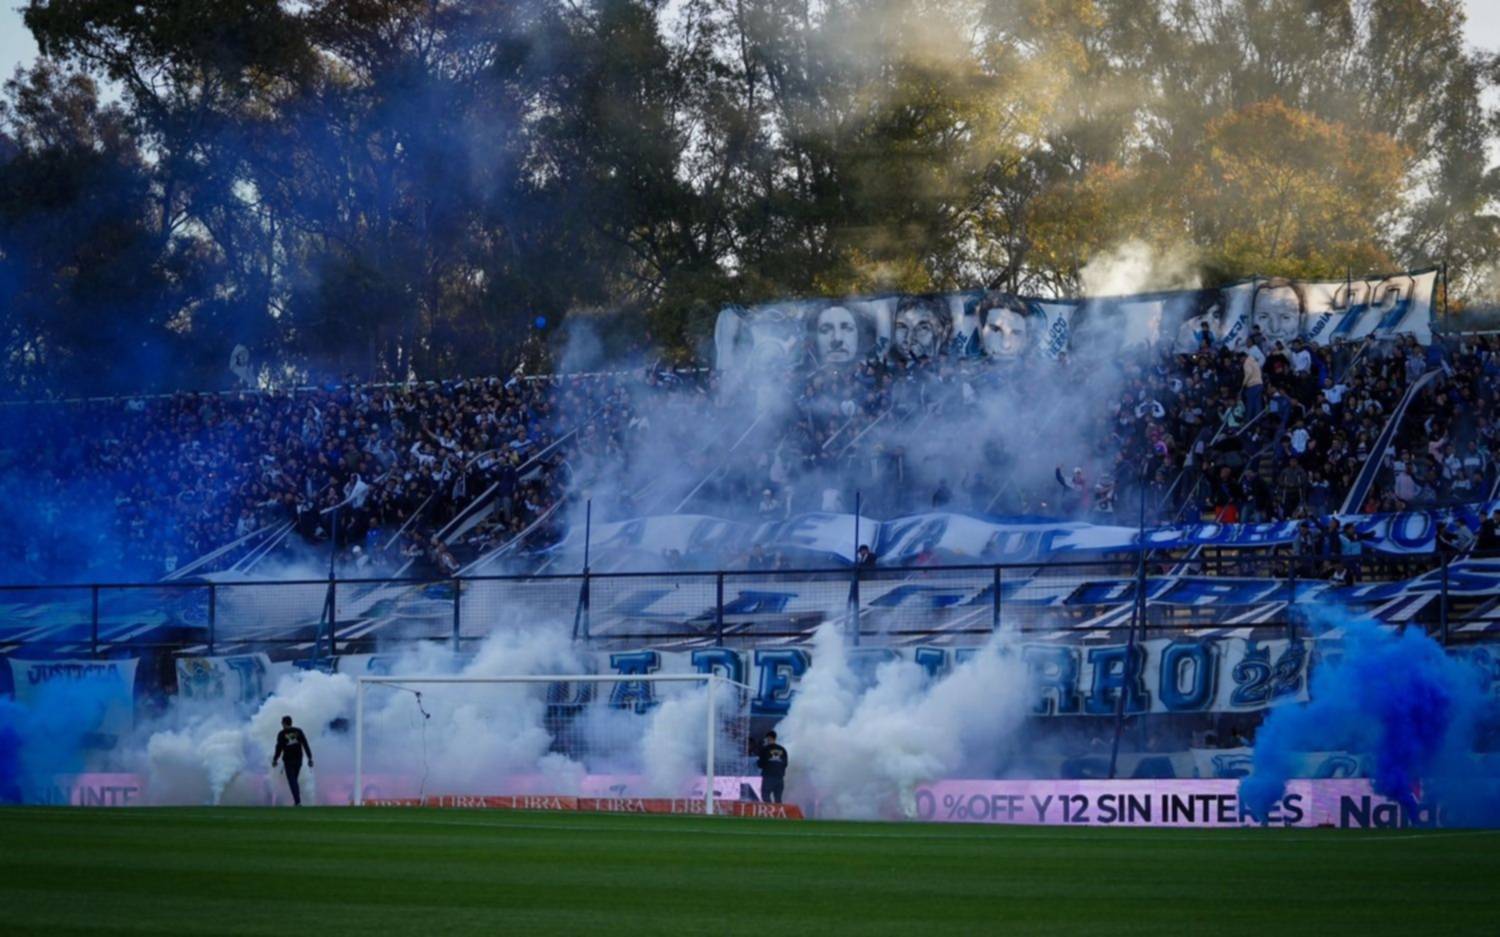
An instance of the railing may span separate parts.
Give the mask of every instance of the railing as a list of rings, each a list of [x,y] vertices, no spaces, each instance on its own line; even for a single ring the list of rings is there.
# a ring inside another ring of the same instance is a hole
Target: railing
[[[1421,627],[1447,645],[1480,642],[1500,634],[1500,554],[1334,557],[1218,551],[1216,555],[1021,565],[691,570],[406,579],[327,579],[0,586],[0,654],[19,656],[206,655],[263,652],[282,660],[320,661],[340,654],[388,652],[423,641],[471,650],[491,634],[509,629],[555,629],[598,647],[737,647],[807,642],[819,627],[836,627],[857,644],[980,644],[997,631],[1038,639],[1082,643],[1123,641],[1134,623],[1141,637],[1200,639],[1311,636],[1350,617],[1369,616],[1394,627]]]

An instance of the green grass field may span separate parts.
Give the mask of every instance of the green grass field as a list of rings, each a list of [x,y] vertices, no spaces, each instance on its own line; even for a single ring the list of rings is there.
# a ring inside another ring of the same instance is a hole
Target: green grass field
[[[1279,830],[1194,831],[867,824],[416,810],[112,809],[0,808],[0,916],[5,934],[291,934],[600,934],[909,935],[925,933],[1392,933],[1495,933],[1500,905],[1500,832]]]

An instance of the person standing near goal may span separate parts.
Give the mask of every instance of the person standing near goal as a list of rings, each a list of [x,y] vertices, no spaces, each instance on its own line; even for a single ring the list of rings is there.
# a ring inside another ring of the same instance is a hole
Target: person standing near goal
[[[784,777],[788,762],[788,751],[777,742],[777,734],[773,731],[768,731],[758,751],[757,765],[761,773],[761,800],[767,803],[783,803]]]
[[[278,760],[284,760],[286,776],[295,806],[300,806],[300,788],[298,779],[305,753],[309,769],[314,767],[312,753],[307,738],[301,729],[294,726],[291,716],[284,716],[282,720],[282,729],[278,732],[276,746],[272,761],[272,768],[276,767]]]

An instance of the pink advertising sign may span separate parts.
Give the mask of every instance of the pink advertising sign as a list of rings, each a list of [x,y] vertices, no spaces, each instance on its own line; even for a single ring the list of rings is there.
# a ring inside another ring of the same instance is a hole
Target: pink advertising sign
[[[949,780],[922,785],[915,794],[916,818],[925,821],[1046,825],[1221,828],[1259,825],[1238,800],[1238,781],[1221,779],[1172,779],[1168,780],[1090,780],[1068,781],[1024,780]],[[1293,780],[1267,819],[1267,825],[1298,827],[1330,826],[1348,828],[1436,826],[1436,811],[1428,804],[1411,813],[1392,800],[1374,793],[1368,780]]]

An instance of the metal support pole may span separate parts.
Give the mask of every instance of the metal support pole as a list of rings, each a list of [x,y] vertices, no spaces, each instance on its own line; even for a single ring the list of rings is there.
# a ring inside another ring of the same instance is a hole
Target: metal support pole
[[[329,576],[330,582],[336,578],[336,565],[338,545],[338,504],[331,509],[330,534],[330,551]]]
[[[993,572],[993,589],[992,614],[992,632],[999,630],[1001,622],[1001,595],[1002,579],[1001,566],[995,565]]]
[[[592,502],[591,498],[586,501],[586,514],[582,604],[582,616],[583,634],[585,641],[589,641],[591,637],[591,584],[590,573],[591,569],[592,509]]]
[[[1286,611],[1287,635],[1289,639],[1295,640],[1297,636],[1297,624],[1295,612],[1297,597],[1296,589],[1297,577],[1297,566],[1300,559],[1300,553],[1293,553],[1294,559],[1289,568],[1288,595]]]
[[[331,659],[337,656],[337,647],[336,643],[337,633],[337,588],[335,579],[330,579],[328,601],[329,608],[328,619],[328,655]]]
[[[462,580],[454,577],[453,582],[452,638],[454,654],[461,652],[461,600]]]
[[[216,629],[216,604],[217,593],[216,584],[210,582],[208,586],[207,640],[207,652],[209,656],[215,655]]]
[[[363,802],[363,786],[362,782],[364,741],[363,736],[363,716],[366,685],[363,680],[357,681],[355,720],[354,727],[356,733],[354,763],[354,781],[353,802],[355,806],[361,806]]]
[[[710,670],[706,681],[707,703],[707,725],[705,786],[704,803],[706,816],[713,816],[715,811],[714,792],[717,724],[716,719],[715,695],[717,674]]]
[[[1450,638],[1449,629],[1449,571],[1450,557],[1445,554],[1442,559],[1441,570],[1441,589],[1439,609],[1441,640],[1443,646],[1448,647]]]
[[[722,647],[724,642],[724,571],[719,571],[716,575],[715,631],[715,645]]]
[[[96,584],[91,587],[91,656],[99,657],[99,619],[100,587]]]
[[[575,612],[574,633],[575,640],[580,636],[580,628],[582,637],[586,643],[590,638],[590,615],[591,597],[590,593],[591,527],[592,502],[590,498],[586,503],[586,511],[584,553],[584,562],[579,603]]]
[[[1144,629],[1147,604],[1145,599],[1147,550],[1144,536],[1145,512],[1146,463],[1142,462],[1139,471],[1139,486],[1140,492],[1137,549],[1138,557],[1135,588],[1135,600],[1128,633],[1126,655],[1122,670],[1122,684],[1116,701],[1115,726],[1108,777],[1112,780],[1116,778],[1119,752],[1132,666],[1134,662],[1138,627]]]
[[[850,602],[850,610],[852,630],[852,643],[857,647],[860,643],[861,618],[860,613],[860,588],[861,565],[859,555],[860,516],[862,508],[862,493],[857,490],[855,500],[854,523],[854,570],[851,583]]]

